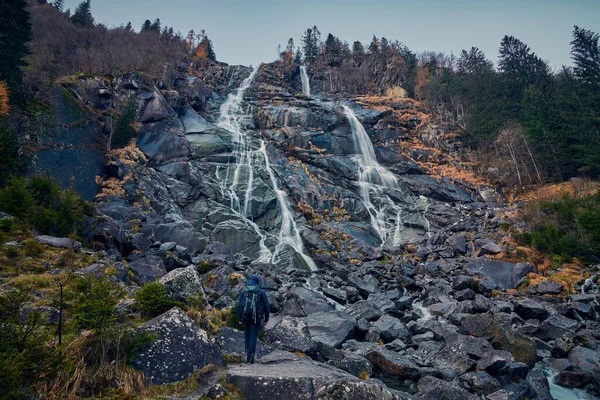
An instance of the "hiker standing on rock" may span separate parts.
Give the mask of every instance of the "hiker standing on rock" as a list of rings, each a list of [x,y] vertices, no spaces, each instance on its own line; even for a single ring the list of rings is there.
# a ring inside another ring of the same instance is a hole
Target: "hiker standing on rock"
[[[238,304],[238,316],[240,323],[245,326],[245,349],[247,356],[247,363],[253,364],[258,335],[264,318],[264,326],[269,320],[270,308],[266,292],[259,286],[260,278],[253,274],[247,283],[245,288],[240,294]]]

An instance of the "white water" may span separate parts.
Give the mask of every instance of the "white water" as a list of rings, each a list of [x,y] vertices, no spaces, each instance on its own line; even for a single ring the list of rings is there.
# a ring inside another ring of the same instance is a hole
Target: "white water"
[[[265,167],[269,175],[271,181],[272,187],[276,194],[280,207],[282,215],[282,222],[279,235],[279,239],[280,243],[276,246],[275,253],[273,254],[271,262],[277,264],[284,244],[291,246],[302,258],[313,272],[318,269],[314,261],[305,251],[302,240],[290,207],[287,195],[283,190],[279,189],[275,176],[270,164],[266,148],[265,142],[261,140],[261,145],[258,151],[263,155],[265,162]]]
[[[229,164],[223,178],[221,171],[217,169],[216,176],[221,188],[221,194],[230,201],[230,208],[247,224],[254,230],[259,238],[259,244],[260,248],[258,261],[263,262],[278,263],[281,259],[282,252],[286,244],[293,248],[313,271],[318,269],[311,257],[306,253],[289,204],[286,193],[278,188],[277,180],[271,167],[265,144],[262,140],[259,149],[253,150],[250,146],[248,135],[242,124],[249,117],[242,107],[244,93],[250,86],[258,70],[257,67],[242,83],[238,90],[230,94],[220,108],[220,117],[216,125],[232,133],[232,141],[234,146],[231,156],[236,164]],[[267,236],[263,234],[257,224],[250,220],[249,208],[253,193],[255,171],[255,167],[264,168],[268,174],[282,213],[282,221],[278,241],[274,254],[265,244]],[[241,200],[237,193],[243,193]]]
[[[433,319],[433,317],[429,309],[428,308],[423,306],[422,302],[413,302],[413,309],[417,310],[421,315],[422,316],[421,320],[429,320]]]
[[[545,368],[542,370],[547,377],[552,397],[558,400],[592,400],[596,399],[595,397],[581,389],[573,389],[561,386],[555,383],[554,384],[554,379],[559,373],[549,368]]]
[[[364,204],[370,214],[371,224],[381,239],[381,246],[384,246],[390,239],[393,245],[398,245],[401,241],[401,215],[402,209],[394,203],[390,197],[385,193],[386,189],[398,189],[398,182],[396,177],[388,170],[377,162],[374,149],[369,137],[363,126],[349,107],[343,105],[345,115],[350,124],[352,133],[354,137],[355,149],[358,154],[357,160],[359,168],[359,180],[360,194]]]
[[[302,90],[303,94],[310,97],[311,95],[310,84],[306,66],[300,66],[301,77],[302,85]]]

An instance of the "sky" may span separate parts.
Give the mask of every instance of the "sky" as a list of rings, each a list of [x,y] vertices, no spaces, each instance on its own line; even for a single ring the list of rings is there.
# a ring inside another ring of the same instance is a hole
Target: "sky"
[[[600,0],[350,0],[92,0],[92,12],[96,20],[110,27],[131,22],[137,31],[145,19],[160,18],[162,25],[168,25],[184,35],[192,28],[197,32],[204,29],[213,42],[217,60],[232,64],[254,65],[274,60],[277,56],[277,45],[284,47],[290,37],[299,45],[303,31],[316,24],[324,39],[329,32],[351,44],[357,39],[367,45],[373,36],[401,41],[414,52],[431,51],[460,54],[461,50],[479,46],[490,60],[496,62],[500,40],[505,35],[512,35],[529,45],[531,49],[554,69],[572,64],[569,54],[574,24],[600,33]],[[80,0],[65,0],[65,7],[74,11]]]

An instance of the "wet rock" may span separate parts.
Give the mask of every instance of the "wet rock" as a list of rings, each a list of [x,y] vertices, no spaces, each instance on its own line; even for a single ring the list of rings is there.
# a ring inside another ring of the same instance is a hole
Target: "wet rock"
[[[417,379],[419,376],[419,369],[418,365],[408,358],[399,354],[386,349],[382,347],[378,347],[367,353],[365,357],[372,363],[377,372],[385,376],[396,379]]]
[[[529,264],[514,264],[480,257],[470,262],[466,267],[469,272],[482,275],[485,279],[501,290],[514,289],[523,282],[528,273],[534,272],[534,267]]]
[[[536,395],[535,399],[544,400],[554,400],[550,392],[549,383],[547,378],[543,372],[539,370],[531,370],[528,374],[526,379],[529,384]]]
[[[317,312],[309,315],[303,319],[307,326],[311,337],[313,341],[325,344],[334,348],[338,347],[345,341],[353,336],[355,325],[355,320],[347,314],[343,312]]]
[[[573,388],[582,388],[592,381],[592,377],[588,374],[583,372],[580,368],[576,367],[570,367],[560,372],[554,379],[554,382],[562,386]]]
[[[137,352],[132,362],[133,367],[144,373],[146,378],[154,384],[163,384],[182,380],[186,378],[193,372],[209,364],[214,364],[218,366],[225,366],[224,360],[219,349],[206,332],[197,327],[193,320],[186,315],[184,311],[176,307],[158,317],[151,320],[142,325],[138,329],[159,336],[150,345],[146,346]]]
[[[330,364],[345,371],[350,373],[355,376],[360,377],[366,372],[370,377],[373,373],[373,368],[371,363],[365,358],[356,354],[349,352],[345,352],[341,358],[329,361],[329,365]]]

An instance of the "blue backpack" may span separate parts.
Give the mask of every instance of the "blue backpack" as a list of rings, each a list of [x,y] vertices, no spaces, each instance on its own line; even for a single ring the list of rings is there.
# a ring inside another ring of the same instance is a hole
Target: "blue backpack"
[[[251,317],[255,324],[256,323],[260,305],[260,287],[257,285],[247,285],[244,291],[245,293],[244,298],[243,311],[244,321]]]

